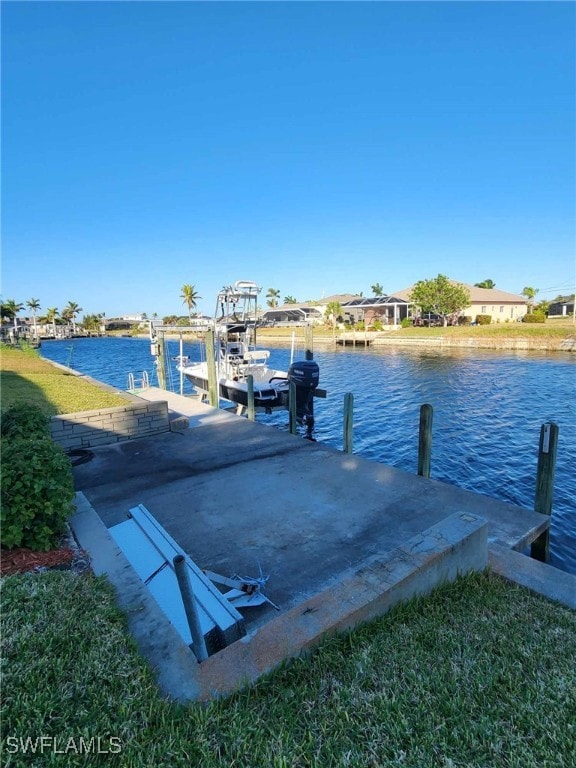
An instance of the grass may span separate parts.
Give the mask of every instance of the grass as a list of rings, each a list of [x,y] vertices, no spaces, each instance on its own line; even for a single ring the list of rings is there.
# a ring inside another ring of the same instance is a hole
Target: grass
[[[122,753],[106,757],[112,765],[212,768],[216,766],[256,768],[401,766],[405,768],[493,768],[562,768],[574,765],[576,746],[576,614],[487,573],[472,575],[437,589],[432,596],[399,606],[387,615],[350,633],[326,639],[311,656],[290,662],[249,689],[208,705],[176,705],[160,698],[150,675],[127,636],[109,584],[100,578],[61,573],[3,578],[3,738],[49,735],[64,743],[70,738],[121,738]],[[5,752],[5,766],[57,764],[58,756],[33,757]],[[93,754],[82,757],[82,765],[98,764],[101,758]]]
[[[411,327],[389,332],[392,338],[432,338],[441,336],[447,339],[461,340],[466,339],[492,340],[496,342],[507,339],[534,339],[538,341],[553,340],[560,340],[575,336],[576,328],[572,323],[571,318],[563,318],[558,320],[549,320],[544,324],[507,323],[491,324],[486,326],[422,327]],[[294,329],[283,327],[259,329],[258,334],[259,339],[285,337],[288,341],[291,337]],[[332,340],[334,336],[332,329],[327,326],[319,326],[314,328],[314,340]],[[295,328],[297,338],[304,338],[304,328]],[[336,337],[340,334],[342,330],[336,330]],[[357,331],[359,338],[364,331]]]
[[[75,412],[117,406],[126,404],[126,399],[120,395],[105,390],[42,359],[34,349],[20,350],[3,347],[0,356],[0,380],[3,410],[14,404],[23,402],[37,405],[49,415]]]

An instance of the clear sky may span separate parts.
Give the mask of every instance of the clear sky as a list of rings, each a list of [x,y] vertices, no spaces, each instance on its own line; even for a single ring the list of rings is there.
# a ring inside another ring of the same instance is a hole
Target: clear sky
[[[552,2],[2,2],[2,137],[3,227],[2,298],[21,302],[38,297],[44,310],[74,301],[87,313],[105,312],[108,317],[129,313],[186,314],[179,294],[184,283],[192,283],[203,298],[198,308],[212,315],[217,289],[243,278],[303,301],[345,291],[371,295],[370,285],[379,282],[387,294],[441,273],[470,284],[490,278],[503,290],[519,294],[525,285],[540,289],[539,299],[575,291],[575,3]]]

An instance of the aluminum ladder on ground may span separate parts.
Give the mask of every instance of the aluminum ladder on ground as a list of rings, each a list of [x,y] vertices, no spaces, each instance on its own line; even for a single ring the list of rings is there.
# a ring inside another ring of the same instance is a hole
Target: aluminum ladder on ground
[[[175,555],[184,556],[191,585],[197,605],[201,629],[209,656],[244,636],[246,631],[243,617],[223,594],[181,548],[145,507],[141,504],[129,510],[129,519],[110,528],[109,532],[159,605],[187,645],[192,645],[192,639],[173,563]]]

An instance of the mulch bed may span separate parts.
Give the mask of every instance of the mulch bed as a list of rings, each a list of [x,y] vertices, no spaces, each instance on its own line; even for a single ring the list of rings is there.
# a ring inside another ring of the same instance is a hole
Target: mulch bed
[[[27,548],[19,548],[11,550],[2,549],[0,555],[0,576],[6,576],[21,573],[38,572],[41,570],[53,568],[70,568],[73,560],[77,554],[71,548],[60,548],[51,550],[44,552],[31,550]]]

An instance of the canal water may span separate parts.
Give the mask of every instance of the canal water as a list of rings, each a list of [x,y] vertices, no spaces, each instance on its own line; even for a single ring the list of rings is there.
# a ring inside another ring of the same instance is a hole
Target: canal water
[[[343,396],[350,391],[354,396],[354,453],[414,473],[417,469],[419,409],[424,402],[434,407],[432,462],[431,476],[435,479],[531,509],[534,499],[540,425],[553,420],[560,428],[551,535],[551,563],[557,567],[576,574],[576,359],[567,353],[513,352],[389,348],[353,349],[316,348],[314,356],[320,367],[320,386],[328,390],[327,400],[315,399],[316,440],[342,449]],[[148,340],[131,338],[97,338],[43,342],[42,355],[120,389],[128,388],[128,375],[147,371],[152,385],[158,383]],[[271,348],[271,366],[286,370],[290,361],[289,348]],[[287,430],[287,412],[256,416],[258,420]],[[198,342],[184,343],[184,351],[193,361],[201,358],[202,351]],[[175,362],[171,361],[169,388],[180,392],[180,381]],[[179,355],[179,341],[168,341],[169,357]],[[184,393],[193,391],[186,382]]]

